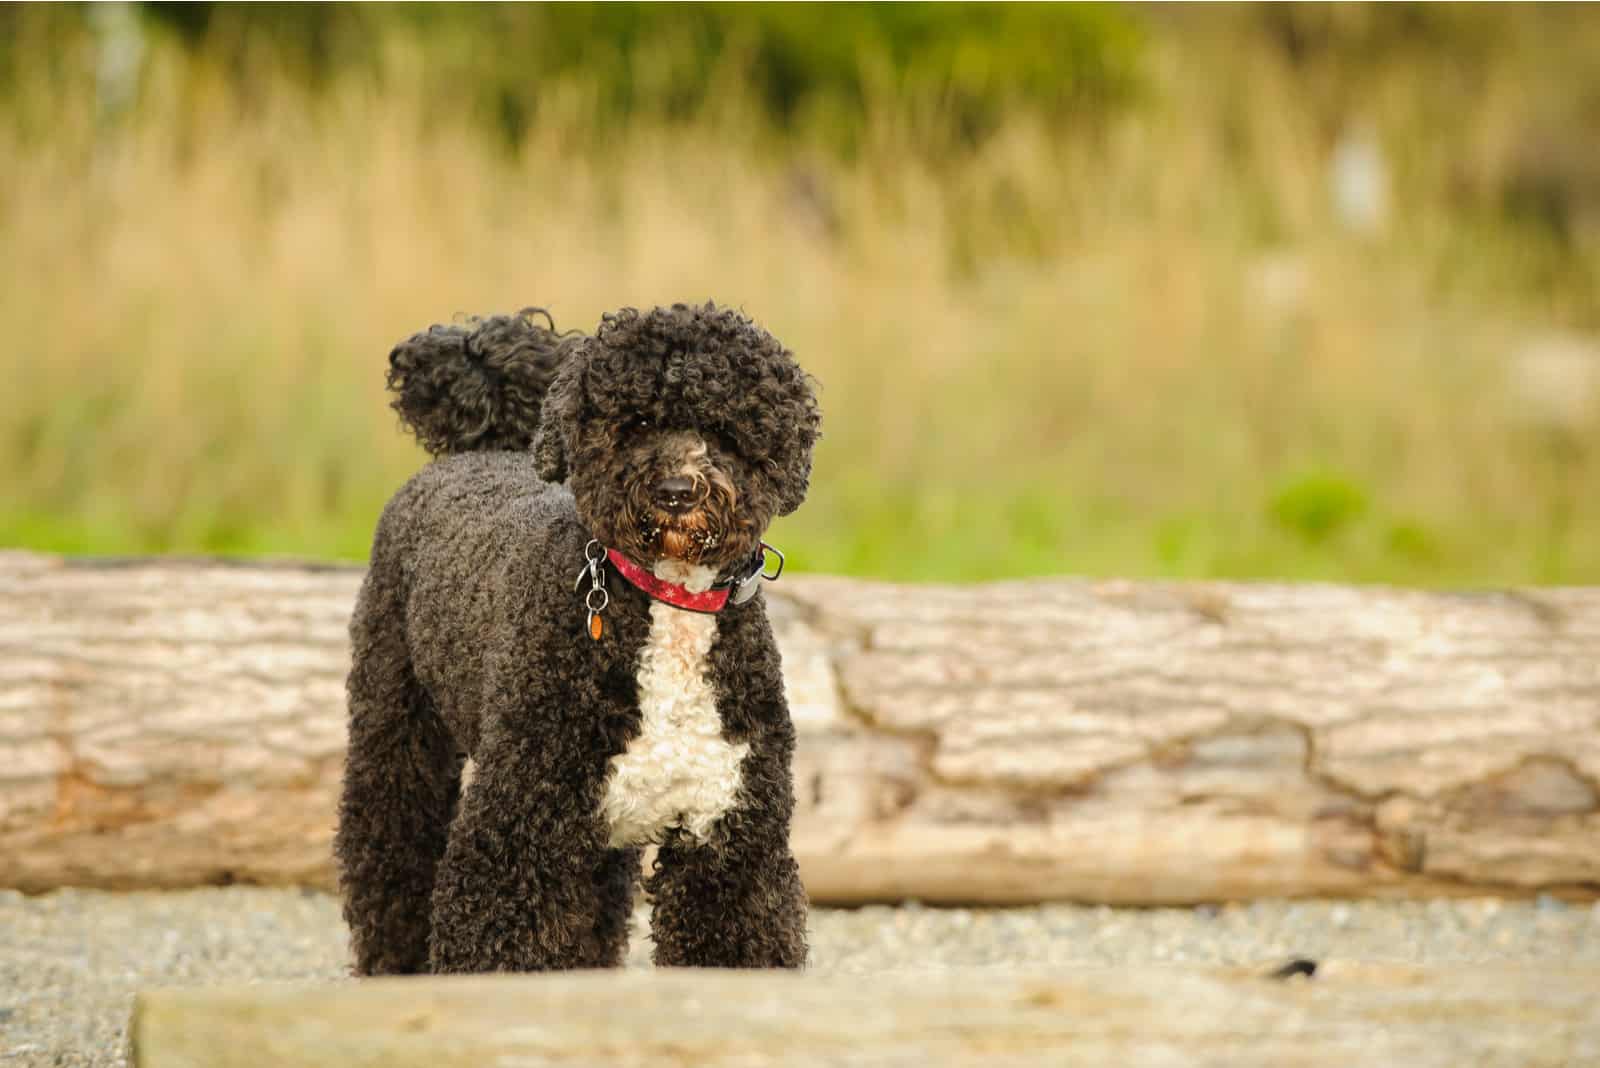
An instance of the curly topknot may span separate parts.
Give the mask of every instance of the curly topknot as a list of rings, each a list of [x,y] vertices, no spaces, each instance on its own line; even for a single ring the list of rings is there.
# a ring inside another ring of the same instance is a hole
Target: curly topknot
[[[595,473],[600,482],[621,483],[615,434],[641,414],[660,425],[691,428],[745,465],[740,494],[768,518],[794,511],[807,491],[814,446],[820,435],[820,415],[813,382],[779,340],[741,312],[709,302],[703,305],[678,304],[645,312],[629,307],[604,316],[593,337],[584,340],[552,388],[543,432],[534,449],[542,478],[559,482],[581,467]],[[584,429],[606,428],[609,432],[592,435],[586,455],[579,442]]]
[[[476,450],[527,450],[537,431],[543,399],[572,342],[582,335],[558,332],[548,311],[529,307],[516,314],[469,320],[461,324],[437,325],[411,336],[390,352],[387,385],[397,395],[391,405],[420,442],[434,457]]]

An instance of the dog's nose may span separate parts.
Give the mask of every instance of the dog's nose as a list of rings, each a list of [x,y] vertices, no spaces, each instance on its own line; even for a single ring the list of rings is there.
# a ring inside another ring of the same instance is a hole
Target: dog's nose
[[[690,510],[695,505],[692,497],[695,486],[694,481],[687,477],[678,476],[664,479],[657,483],[655,489],[655,498],[657,505],[672,512],[682,512]]]

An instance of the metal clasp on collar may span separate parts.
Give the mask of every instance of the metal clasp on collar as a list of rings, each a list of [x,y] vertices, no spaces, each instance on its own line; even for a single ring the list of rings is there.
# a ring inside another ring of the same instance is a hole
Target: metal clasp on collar
[[[759,587],[760,580],[776,581],[783,572],[785,561],[784,554],[774,546],[761,541],[759,563],[756,569],[737,583],[731,593],[730,599],[733,604],[743,604],[752,598]],[[777,569],[770,574],[766,574],[766,559],[769,552],[777,557]]]
[[[577,575],[574,589],[577,593],[587,575],[591,584],[584,601],[587,612],[586,628],[591,638],[597,641],[603,636],[604,627],[601,614],[609,602],[609,596],[605,588],[605,571],[603,565],[607,556],[604,547],[595,539],[590,539],[585,548],[585,566]]]

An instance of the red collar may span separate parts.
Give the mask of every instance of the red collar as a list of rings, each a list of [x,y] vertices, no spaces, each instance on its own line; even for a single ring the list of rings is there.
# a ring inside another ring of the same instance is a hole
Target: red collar
[[[717,613],[727,604],[730,594],[729,586],[714,587],[702,592],[692,592],[682,585],[662,579],[647,571],[614,549],[607,549],[607,559],[627,581],[653,598],[683,609],[706,613]]]

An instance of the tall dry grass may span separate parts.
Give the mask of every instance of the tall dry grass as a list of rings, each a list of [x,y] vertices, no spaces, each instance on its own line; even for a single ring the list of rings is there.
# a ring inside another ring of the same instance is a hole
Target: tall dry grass
[[[1421,145],[1428,116],[1397,82],[1377,120],[1395,145],[1395,218],[1384,236],[1349,234],[1327,207],[1327,131],[1290,71],[1268,54],[1157,50],[1147,104],[1072,137],[1018,114],[981,153],[935,159],[918,150],[913,121],[885,103],[852,160],[772,147],[729,90],[723,109],[689,124],[637,124],[596,145],[582,91],[553,94],[517,153],[509,156],[416,89],[352,80],[311,95],[287,77],[267,77],[242,96],[220,72],[158,42],[138,107],[113,123],[97,111],[91,84],[54,81],[0,130],[0,317],[10,336],[0,355],[0,543],[103,552],[224,550],[360,557],[381,502],[423,461],[384,405],[383,358],[394,341],[431,321],[540,303],[565,327],[590,327],[608,308],[710,298],[743,307],[785,340],[822,382],[825,429],[811,501],[774,535],[804,567],[912,578],[964,578],[1060,572],[1331,577],[1437,583],[1600,580],[1597,425],[1535,426],[1508,375],[1519,340],[1568,314],[1533,278],[1537,253],[1513,233],[1464,223]]]

